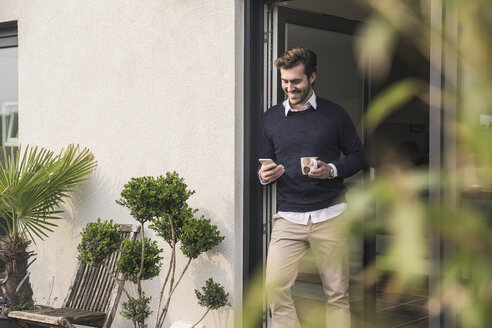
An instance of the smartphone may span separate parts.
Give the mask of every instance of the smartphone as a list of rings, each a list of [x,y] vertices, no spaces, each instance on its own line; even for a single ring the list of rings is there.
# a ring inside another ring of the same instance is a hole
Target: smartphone
[[[275,163],[274,162],[272,159],[260,158],[259,161],[262,165],[265,164]]]

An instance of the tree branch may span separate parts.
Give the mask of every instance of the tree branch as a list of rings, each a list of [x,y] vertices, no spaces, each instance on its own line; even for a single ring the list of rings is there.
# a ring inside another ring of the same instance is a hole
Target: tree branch
[[[157,308],[156,320],[155,324],[155,328],[159,328],[163,326],[160,323],[160,314],[162,301],[166,286],[171,273],[173,264],[173,260],[175,256],[175,252],[172,252],[171,255],[170,262],[167,274],[164,282],[161,289],[160,296]]]
[[[193,259],[189,258],[187,263],[181,274],[174,287],[169,296],[170,297],[174,292],[181,280],[188,268],[192,260]]]
[[[201,322],[211,309],[209,308],[208,307],[205,313],[192,327],[192,328],[196,327],[197,324]]]
[[[168,298],[167,299],[166,304],[163,309],[160,317],[157,318],[158,325],[157,328],[161,328],[164,322],[165,318],[167,314],[172,292],[174,288],[174,283],[176,263],[176,244],[175,229],[171,215],[167,213],[170,224],[171,230],[171,238],[172,236],[171,245],[172,250],[171,263],[171,268],[170,268],[172,273],[170,278],[171,278],[170,282]],[[166,282],[167,284],[167,279]]]
[[[143,272],[144,268],[145,252],[145,241],[144,224],[142,220],[141,225],[141,236],[142,246],[141,257],[140,270],[137,276],[137,284],[138,294],[140,298],[142,296],[142,292],[141,279]]]
[[[125,289],[123,284],[120,279],[117,278],[112,271],[107,265],[103,260],[102,264],[104,268],[111,276],[120,287],[127,297],[129,300],[131,297],[127,290]]]

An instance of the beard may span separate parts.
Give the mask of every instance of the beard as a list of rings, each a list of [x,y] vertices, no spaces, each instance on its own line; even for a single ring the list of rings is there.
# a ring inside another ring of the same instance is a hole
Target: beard
[[[310,90],[311,89],[307,88],[306,89],[298,90],[295,92],[286,92],[287,95],[291,106],[293,106],[304,103],[308,100],[309,92],[310,94]]]

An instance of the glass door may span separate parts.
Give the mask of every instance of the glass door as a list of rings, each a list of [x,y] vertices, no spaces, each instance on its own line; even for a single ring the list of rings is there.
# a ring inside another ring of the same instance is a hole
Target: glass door
[[[265,21],[265,29],[267,33],[265,69],[265,110],[271,106],[284,100],[284,94],[280,87],[280,81],[278,71],[273,65],[274,60],[287,49],[297,46],[303,46],[311,49],[318,55],[317,79],[314,88],[317,96],[328,99],[344,107],[353,121],[362,140],[364,140],[363,117],[366,99],[364,78],[358,70],[353,47],[356,30],[359,22],[328,15],[319,15],[280,6],[268,6]],[[313,260],[308,252],[301,265],[299,274],[293,292],[301,322],[310,323],[310,318],[318,318],[323,317],[312,312],[324,308],[324,296],[321,286],[321,281]],[[352,313],[362,314],[362,286],[360,276],[363,260],[363,249],[364,241],[360,238],[352,238],[350,251],[351,259],[351,277],[350,290]],[[271,230],[271,217],[276,212],[275,199],[275,192],[274,187],[264,188],[264,214],[265,234],[264,244],[267,248]],[[349,186],[357,184],[362,184],[364,174],[360,173],[344,182]],[[268,319],[265,326],[272,327]],[[320,322],[320,327],[325,326]]]
[[[323,13],[316,12],[317,6],[311,6],[307,12],[296,7],[301,1],[291,1],[266,7],[265,24],[266,39],[265,46],[265,109],[284,100],[277,69],[273,65],[273,61],[287,49],[297,46],[309,47],[317,54],[318,62],[317,79],[314,88],[317,95],[330,100],[344,107],[353,121],[368,153],[371,169],[346,180],[348,206],[350,206],[350,187],[369,183],[377,174],[379,167],[383,166],[387,150],[396,151],[417,166],[427,166],[429,159],[429,119],[428,106],[416,100],[402,107],[385,120],[375,132],[369,136],[364,132],[364,112],[373,95],[399,79],[413,75],[428,80],[429,68],[413,51],[402,46],[399,51],[407,60],[394,59],[388,79],[374,83],[365,69],[365,76],[358,68],[354,47],[361,21],[330,15],[331,11],[341,13],[344,5],[329,5],[323,8]],[[384,256],[385,250],[392,237],[379,232],[376,236],[352,237],[350,252],[351,273],[350,280],[350,297],[353,327],[367,327],[370,321],[377,327],[428,327],[428,315],[426,307],[429,289],[424,288],[408,294],[390,295],[384,292],[385,279],[383,275],[371,288],[364,287],[363,269],[369,263],[378,263],[378,257]],[[308,254],[303,262],[293,291],[300,320],[309,323],[311,318],[320,318],[312,312],[323,308],[324,297],[318,272]],[[271,216],[276,211],[274,188],[264,188],[264,219],[265,233],[264,244],[266,252],[271,229]],[[267,319],[266,325],[271,328]]]

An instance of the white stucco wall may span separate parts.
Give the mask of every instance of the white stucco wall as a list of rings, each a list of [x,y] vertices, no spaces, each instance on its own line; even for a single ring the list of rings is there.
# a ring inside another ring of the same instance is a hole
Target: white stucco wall
[[[193,290],[202,285],[209,276],[224,285],[232,297],[234,306],[238,306],[241,299],[242,221],[242,16],[242,0],[104,0],[61,0],[39,1],[1,0],[0,5],[0,22],[17,20],[19,37],[19,92],[20,140],[22,144],[40,145],[57,151],[66,144],[75,143],[90,148],[98,162],[97,170],[85,186],[76,193],[69,204],[66,217],[49,239],[36,245],[37,259],[33,265],[31,278],[37,303],[60,306],[67,291],[76,263],[76,246],[80,239],[80,230],[91,220],[112,218],[121,223],[133,223],[128,211],[115,203],[124,184],[133,176],[159,175],[175,169],[196,192],[189,202],[217,225],[226,239],[216,250],[200,257],[191,267],[178,289],[165,326],[176,320],[194,321],[200,317],[204,309],[197,305]],[[225,327],[232,324],[233,310],[210,313],[205,321],[206,327]],[[156,280],[145,284],[147,293],[157,299],[160,283]],[[112,327],[131,327],[131,323],[118,315]],[[166,264],[169,253],[166,247]],[[178,266],[185,261],[181,257]]]

